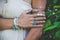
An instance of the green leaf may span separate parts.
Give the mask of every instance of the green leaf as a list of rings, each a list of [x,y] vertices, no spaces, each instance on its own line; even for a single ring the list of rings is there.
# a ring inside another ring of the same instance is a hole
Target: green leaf
[[[55,36],[58,38],[60,38],[60,30],[56,32]]]
[[[53,24],[58,24],[59,26],[60,22],[56,22]]]
[[[60,22],[55,22],[54,25],[48,27],[43,30],[45,32],[49,30],[52,30],[60,25]]]
[[[55,13],[60,13],[60,10],[59,10]]]
[[[53,0],[53,3],[57,3],[58,0]]]
[[[56,5],[52,8],[60,8],[60,5]]]
[[[51,21],[48,19],[44,25],[44,29],[50,26],[51,25]]]

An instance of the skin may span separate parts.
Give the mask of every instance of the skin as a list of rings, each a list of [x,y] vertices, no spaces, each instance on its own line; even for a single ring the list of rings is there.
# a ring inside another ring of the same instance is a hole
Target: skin
[[[32,24],[34,19],[34,17],[33,19],[34,15],[27,14],[25,13],[29,13],[32,9],[30,9],[22,13],[19,19],[17,20],[19,24],[19,27],[26,28],[30,28],[34,26],[34,27],[38,26],[36,27],[40,27],[40,25],[34,25]],[[8,19],[0,18],[0,30],[11,29],[12,28],[13,20],[14,19]],[[36,18],[37,21],[39,18]],[[25,19],[26,19],[26,20],[25,21]],[[28,24],[28,22],[29,22],[29,23]]]
[[[40,18],[37,18],[37,15],[36,14],[29,15],[25,13],[28,13],[31,12],[32,9],[27,10],[28,12],[24,12],[21,14],[20,18],[17,20],[19,24],[19,27],[22,27],[22,28],[31,28],[30,32],[28,33],[27,37],[25,38],[25,40],[36,40],[38,36],[39,37],[43,33],[41,32],[42,31],[42,28],[39,28],[39,27],[43,27],[43,23],[42,26],[41,26],[41,24],[38,25],[32,25],[35,16],[36,17],[36,20],[40,20],[44,18],[45,19],[45,17],[42,18],[41,16]],[[0,30],[11,29],[12,28],[13,19],[4,19],[4,18],[0,18]],[[31,4],[31,2],[30,1],[27,1],[28,3]],[[26,21],[25,19],[27,19]],[[39,21],[37,21],[39,23]],[[33,28],[33,26],[35,27]],[[39,32],[38,30],[40,30]],[[22,19],[22,18],[24,18]],[[28,23],[28,22],[30,22]],[[35,31],[33,32],[33,31]],[[40,13],[40,12],[39,12]],[[43,14],[44,15],[44,14]],[[41,33],[41,34],[40,33]],[[33,34],[34,34],[34,35]],[[32,36],[33,35],[33,36]]]
[[[18,20],[17,20],[19,24],[19,27],[26,28],[31,28],[33,26],[37,27],[35,26],[40,27],[42,25],[38,24],[40,25],[32,25],[34,18],[35,17],[38,15],[34,14],[36,15],[32,14],[33,15],[25,14],[31,12],[33,10],[31,9],[26,10],[28,11],[23,12]],[[12,27],[13,19],[8,19],[0,18],[0,30],[11,29]],[[38,18],[35,19],[38,20],[42,19],[42,17]],[[36,21],[38,22],[40,21]],[[44,18],[45,20],[45,17]],[[23,18],[23,19],[22,20],[22,18]],[[28,20],[25,20],[26,19]],[[25,23],[25,21],[26,21],[26,22]],[[28,22],[29,22],[29,23],[28,24]]]
[[[31,28],[31,30],[30,31],[25,39],[26,40],[38,40],[39,36],[40,38],[42,34],[42,32],[43,26],[42,27],[42,28]],[[34,13],[32,14],[43,13],[43,16],[46,17],[44,16],[45,14],[43,10],[45,10],[46,2],[46,0],[33,0],[33,6],[32,4],[33,8],[38,8],[39,8],[41,4],[42,1],[42,6],[44,6],[44,8],[42,9],[37,9],[40,11],[36,13]],[[41,25],[44,25],[45,22],[42,23],[44,24],[41,24],[41,21],[40,23]],[[42,20],[44,21],[46,20]],[[34,2],[35,2],[35,3],[34,4]],[[40,18],[40,17],[39,16],[39,18]],[[43,17],[42,18],[44,19]],[[37,26],[36,25],[36,27],[37,27]]]

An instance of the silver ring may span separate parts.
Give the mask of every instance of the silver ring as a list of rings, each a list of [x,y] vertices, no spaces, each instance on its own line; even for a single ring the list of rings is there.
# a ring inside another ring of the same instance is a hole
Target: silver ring
[[[42,16],[43,14],[42,13],[38,13],[37,16]]]

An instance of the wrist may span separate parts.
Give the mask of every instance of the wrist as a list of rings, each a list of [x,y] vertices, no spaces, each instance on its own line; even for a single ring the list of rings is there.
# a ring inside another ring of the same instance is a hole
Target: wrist
[[[19,27],[21,28],[21,21],[19,17],[17,21]]]
[[[19,29],[19,27],[18,18],[16,16],[13,20],[13,28],[14,30]]]

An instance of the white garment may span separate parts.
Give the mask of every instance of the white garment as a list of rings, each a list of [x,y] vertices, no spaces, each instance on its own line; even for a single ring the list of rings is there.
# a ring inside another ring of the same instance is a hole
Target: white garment
[[[12,18],[20,16],[22,12],[23,12],[31,8],[31,5],[27,3],[22,0],[8,0],[8,3],[6,3],[2,6],[4,7],[0,7],[0,14],[5,18]],[[24,40],[25,37],[27,33],[27,30],[19,29],[21,30],[15,30],[17,31],[10,29],[6,30],[0,31],[0,40]]]

